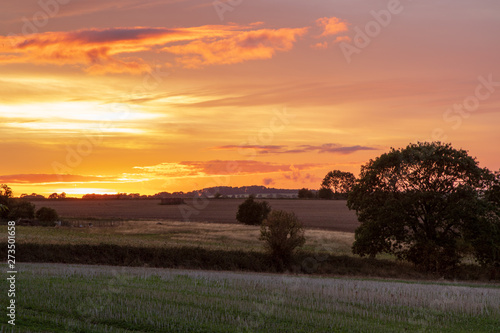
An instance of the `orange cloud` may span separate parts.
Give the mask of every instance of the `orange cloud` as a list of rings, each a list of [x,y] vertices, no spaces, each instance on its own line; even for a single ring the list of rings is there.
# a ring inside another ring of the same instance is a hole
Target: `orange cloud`
[[[301,169],[292,165],[290,168],[291,171],[282,175],[284,179],[291,180],[295,182],[306,183],[314,182],[315,183],[319,183],[321,180],[321,178],[315,176],[308,173],[304,175],[303,173],[302,175]]]
[[[335,17],[331,17],[329,18],[325,17],[316,20],[316,24],[324,29],[320,36],[323,37],[331,35],[336,35],[342,32],[348,31],[348,23],[340,20],[340,19]]]
[[[258,174],[278,172],[289,172],[295,170],[302,170],[318,168],[325,166],[321,164],[310,163],[295,165],[266,162],[243,160],[213,160],[209,161],[185,161],[177,163],[163,163],[155,166],[135,167],[135,169],[140,169],[147,173],[151,173],[158,176],[177,178],[192,177],[200,177],[222,175],[243,175]]]
[[[130,56],[141,52],[154,52],[161,47],[166,52],[181,55],[178,62],[187,67],[200,67],[201,65],[238,63],[247,60],[271,58],[276,51],[287,51],[291,49],[297,37],[305,34],[308,28],[290,29],[264,29],[254,30],[256,25],[244,26],[232,25],[216,25],[174,29],[143,27],[96,29],[89,29],[67,32],[49,32],[20,36],[0,36],[0,44],[3,48],[0,52],[0,64],[23,63],[67,65],[76,65],[92,73],[140,73],[149,71],[151,67],[146,61],[138,56]],[[183,45],[167,46],[171,43],[188,42]]]
[[[328,47],[328,42],[324,41],[326,42],[321,42],[311,45],[312,48],[317,49],[327,49]]]
[[[0,59],[0,63],[24,63],[70,65],[80,65],[90,72],[123,72],[138,73],[147,71],[151,68],[141,58],[120,58],[116,56],[122,53],[129,53],[147,50],[155,44],[148,41],[155,37],[162,41],[169,36],[175,36],[178,32],[165,29],[147,28],[129,28],[92,29],[69,32],[49,32],[24,36],[0,37],[0,42],[7,46],[2,52],[10,55]]]
[[[351,42],[352,41],[350,37],[348,36],[337,36],[334,42],[334,43],[338,43],[343,41],[347,42]]]
[[[298,37],[303,35],[307,32],[308,28],[298,28],[294,29],[286,28],[281,29],[263,29],[252,31],[236,32],[231,36],[219,39],[211,37],[203,40],[198,40],[182,45],[171,46],[163,48],[164,51],[180,55],[177,59],[177,62],[188,68],[198,68],[204,65],[225,64],[233,64],[251,60],[272,58],[276,51],[289,51]]]

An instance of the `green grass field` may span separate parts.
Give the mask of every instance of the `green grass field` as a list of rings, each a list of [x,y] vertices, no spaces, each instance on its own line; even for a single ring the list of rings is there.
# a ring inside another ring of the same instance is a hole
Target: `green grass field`
[[[48,264],[24,264],[19,264],[16,332],[312,332],[497,332],[500,321],[500,288],[494,286],[426,283],[407,283],[394,281],[318,278],[265,274],[191,271],[144,268],[128,268]],[[10,332],[12,327],[6,324],[6,319],[2,316],[3,332]],[[2,291],[6,288],[6,281],[1,282]]]

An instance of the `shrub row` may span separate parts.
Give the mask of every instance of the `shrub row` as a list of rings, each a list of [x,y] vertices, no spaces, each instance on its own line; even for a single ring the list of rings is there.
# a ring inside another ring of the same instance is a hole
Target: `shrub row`
[[[272,260],[265,254],[257,252],[215,250],[198,247],[179,247],[159,248],[123,246],[107,244],[92,245],[17,243],[16,248],[16,259],[21,262],[36,262],[107,265],[118,266],[142,266],[168,268],[266,272],[274,273],[278,271]],[[377,259],[361,258],[346,256],[320,255],[306,252],[298,252],[287,270],[293,273],[327,275],[340,275],[403,279],[437,279],[443,277],[432,273],[427,273],[416,270],[411,264]],[[472,265],[468,266],[464,265],[444,277],[448,279],[471,280],[500,280],[500,272],[483,269],[478,266]],[[7,243],[3,242],[0,246],[2,255],[6,257]]]

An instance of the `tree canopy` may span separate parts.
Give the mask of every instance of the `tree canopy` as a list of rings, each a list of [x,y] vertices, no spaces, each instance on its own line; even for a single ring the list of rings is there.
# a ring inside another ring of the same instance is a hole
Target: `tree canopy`
[[[345,172],[338,170],[334,170],[327,173],[322,182],[321,187],[326,189],[330,189],[333,194],[333,198],[337,199],[346,198],[348,193],[350,192],[354,184],[356,179],[354,175],[349,172]]]
[[[477,240],[485,237],[482,231],[494,228],[499,222],[498,206],[486,197],[494,183],[493,174],[488,170],[479,167],[477,161],[464,150],[456,150],[449,144],[435,142],[412,144],[403,149],[394,149],[362,166],[360,178],[356,182],[348,198],[348,207],[356,211],[361,226],[356,230],[353,252],[362,255],[375,255],[383,252],[395,254],[398,258],[410,261],[427,270],[436,271],[443,271],[456,265],[466,252],[468,246],[479,245]],[[488,256],[494,255],[491,248],[480,251]]]

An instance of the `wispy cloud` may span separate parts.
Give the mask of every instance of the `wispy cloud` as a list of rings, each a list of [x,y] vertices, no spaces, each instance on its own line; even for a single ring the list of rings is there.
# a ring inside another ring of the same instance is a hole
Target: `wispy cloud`
[[[280,151],[286,149],[286,146],[280,145],[225,145],[221,146],[217,146],[209,148],[215,150],[250,150],[248,149],[254,150],[262,154],[270,153]]]
[[[149,174],[154,174],[155,176],[180,178],[189,177],[199,177],[221,175],[242,175],[261,174],[277,172],[289,172],[295,170],[303,170],[319,168],[326,165],[315,163],[295,164],[297,165],[290,164],[243,160],[211,160],[209,161],[185,161],[177,163],[164,163],[152,166],[136,167],[135,168]]]
[[[249,60],[264,59],[268,59],[272,58],[276,51],[288,51],[292,48],[298,37],[302,36],[307,32],[308,28],[284,28],[280,29],[262,29],[254,31],[244,31],[225,38],[215,38],[211,37],[204,40],[196,40],[183,45],[170,46],[163,48],[163,51],[173,53],[180,56],[175,60],[183,66],[189,68],[198,68],[206,65],[223,64],[231,64],[240,63]]]
[[[327,153],[346,154],[350,154],[358,151],[377,150],[377,148],[373,147],[357,145],[351,146],[342,146],[338,144],[329,143],[318,146],[310,145],[303,145],[299,146],[305,151],[316,151],[319,153]]]
[[[12,175],[0,175],[0,183],[17,184],[36,184],[59,183],[83,183],[106,182],[114,181],[117,179],[113,177],[93,176],[72,175],[66,174],[67,175],[57,174],[16,174]]]
[[[117,11],[135,11],[139,9],[157,7],[181,2],[189,0],[108,0],[104,1],[100,0],[75,0],[57,1],[54,2],[48,1],[25,2],[27,1],[13,1],[3,4],[2,9],[7,12],[16,13],[8,22],[23,22],[23,15],[30,16],[34,13],[42,10],[48,14],[54,13],[55,18],[75,17],[97,13],[111,13],[116,14]],[[56,7],[56,2],[61,4]]]
[[[282,145],[228,145],[212,147],[211,149],[216,150],[250,150],[254,153],[263,154],[291,154],[312,152],[323,153],[343,154],[344,155],[353,153],[359,151],[374,150],[378,150],[378,148],[367,146],[356,145],[350,146],[343,146],[339,144],[329,143],[319,145],[300,145],[295,147],[291,147]]]
[[[291,180],[295,182],[304,183],[319,183],[321,179],[321,178],[315,176],[309,173],[305,173],[304,175],[303,170],[299,168],[292,165],[291,167],[291,171],[282,175],[284,179]]]

